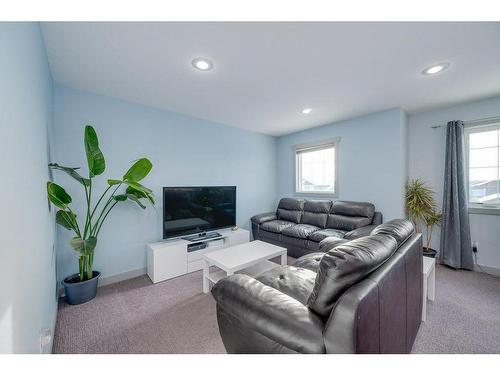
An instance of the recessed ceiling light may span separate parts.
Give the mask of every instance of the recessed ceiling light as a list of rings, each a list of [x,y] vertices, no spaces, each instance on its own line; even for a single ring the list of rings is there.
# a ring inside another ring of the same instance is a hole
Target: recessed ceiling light
[[[301,112],[303,114],[309,114],[313,111],[312,110],[311,108],[304,108],[306,109],[302,109]]]
[[[441,72],[447,68],[448,68],[450,64],[448,63],[440,63],[431,66],[423,70],[422,73],[424,75],[432,75]]]
[[[209,60],[205,58],[199,57],[192,60],[192,65],[197,69],[203,71],[207,71],[212,69],[213,67],[213,63]]]

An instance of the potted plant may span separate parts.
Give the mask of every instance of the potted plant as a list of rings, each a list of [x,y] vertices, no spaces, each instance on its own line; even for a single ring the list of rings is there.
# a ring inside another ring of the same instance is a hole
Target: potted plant
[[[56,213],[56,223],[69,230],[73,231],[75,235],[70,241],[70,245],[79,255],[79,272],[64,279],[63,283],[68,304],[78,304],[86,302],[94,298],[97,290],[97,284],[100,272],[93,270],[94,253],[98,242],[98,237],[104,223],[112,209],[121,202],[131,201],[139,205],[142,209],[146,208],[142,200],[148,201],[154,205],[154,197],[151,190],[139,183],[144,178],[148,175],[152,168],[152,164],[147,158],[138,159],[123,176],[122,179],[107,179],[108,186],[97,199],[97,203],[93,204],[93,179],[105,171],[105,159],[100,149],[97,134],[92,126],[86,125],[84,136],[84,144],[88,166],[88,178],[82,176],[77,172],[78,168],[61,166],[56,163],[49,164],[50,168],[63,171],[80,183],[85,193],[86,203],[86,211],[80,226],[77,216],[70,206],[72,199],[65,189],[57,184],[50,181],[47,182],[47,192],[49,200],[59,209]]]
[[[442,217],[441,213],[435,210],[433,210],[427,215],[423,218],[426,228],[426,245],[423,249],[423,254],[431,257],[435,257],[438,252],[430,247],[431,243],[434,226],[439,225],[441,221]]]
[[[434,257],[438,252],[430,247],[432,238],[433,229],[435,225],[438,225],[441,220],[442,215],[437,209],[433,190],[426,185],[426,183],[419,179],[412,179],[406,186],[405,206],[407,216],[413,223],[417,232],[421,232],[421,228],[425,227],[426,231],[426,245],[423,249],[424,256],[425,255]]]

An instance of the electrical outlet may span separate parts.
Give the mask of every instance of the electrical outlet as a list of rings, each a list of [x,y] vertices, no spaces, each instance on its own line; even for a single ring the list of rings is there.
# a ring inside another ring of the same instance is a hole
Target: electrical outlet
[[[475,253],[479,252],[478,251],[479,243],[477,241],[473,241],[472,244],[472,251]]]
[[[49,345],[51,341],[52,337],[52,333],[50,328],[43,328],[40,332],[40,353],[45,353],[47,345]]]

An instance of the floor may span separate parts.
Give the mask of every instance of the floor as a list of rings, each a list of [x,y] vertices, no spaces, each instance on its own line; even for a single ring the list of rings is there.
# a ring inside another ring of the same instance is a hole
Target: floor
[[[218,332],[214,301],[210,295],[204,295],[201,291],[201,271],[154,285],[144,276],[100,288],[96,299],[80,306],[69,306],[64,301],[60,301],[54,344],[54,353],[225,353],[224,348]],[[458,271],[438,266],[436,273],[436,301],[428,303],[427,320],[421,327],[413,348],[413,353],[500,353],[500,279],[474,272]]]

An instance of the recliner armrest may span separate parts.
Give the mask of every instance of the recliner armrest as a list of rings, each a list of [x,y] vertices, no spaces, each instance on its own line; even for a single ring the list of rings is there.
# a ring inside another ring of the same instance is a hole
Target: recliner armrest
[[[367,236],[369,236],[371,232],[378,225],[366,225],[368,226],[361,227],[354,230],[346,233],[344,237],[344,239],[350,240]]]
[[[252,222],[260,225],[261,224],[268,221],[274,220],[278,219],[277,218],[276,212],[267,212],[269,213],[264,213],[253,216],[251,219]]]
[[[346,242],[348,242],[349,241],[343,238],[334,237],[332,236],[333,237],[328,237],[322,240],[319,244],[319,251],[325,253],[330,250],[337,246]]]
[[[235,274],[219,281],[212,289],[212,293],[217,302],[218,307],[244,324],[250,329],[254,330],[272,340],[300,353],[324,353],[323,329],[324,325],[321,319],[306,306],[297,300],[247,275]]]

